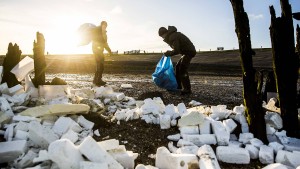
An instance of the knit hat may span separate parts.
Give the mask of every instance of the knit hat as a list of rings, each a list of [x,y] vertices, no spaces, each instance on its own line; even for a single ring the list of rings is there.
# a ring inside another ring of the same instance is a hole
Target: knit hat
[[[161,36],[169,31],[164,27],[160,27],[158,32],[159,36]]]

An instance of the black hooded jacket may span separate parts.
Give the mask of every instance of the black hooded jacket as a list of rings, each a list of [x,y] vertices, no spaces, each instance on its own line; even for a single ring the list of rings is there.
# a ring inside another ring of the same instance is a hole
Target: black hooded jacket
[[[195,47],[188,37],[187,37],[183,34],[181,32],[177,32],[177,28],[174,26],[168,26],[168,31],[165,39],[164,40],[173,50],[170,56],[176,55],[179,54],[188,55],[186,56],[194,57],[196,53],[196,51]]]

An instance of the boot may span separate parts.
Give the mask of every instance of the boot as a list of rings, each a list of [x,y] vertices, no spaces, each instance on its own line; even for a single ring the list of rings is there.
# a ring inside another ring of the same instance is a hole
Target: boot
[[[192,93],[191,88],[190,80],[188,75],[186,74],[185,76],[181,78],[182,85],[183,89],[181,92],[181,95],[185,95],[190,94]]]

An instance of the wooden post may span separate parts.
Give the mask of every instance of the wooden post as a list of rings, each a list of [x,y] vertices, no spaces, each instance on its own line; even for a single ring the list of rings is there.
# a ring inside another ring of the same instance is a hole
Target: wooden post
[[[21,55],[22,51],[20,50],[18,45],[16,44],[12,45],[12,43],[9,43],[8,47],[8,51],[5,58],[4,57],[3,66],[3,74],[2,83],[6,82],[9,88],[21,83],[16,79],[16,78],[14,74],[10,72],[20,61],[21,59]]]
[[[244,103],[246,107],[246,115],[247,121],[249,125],[250,132],[252,132],[256,138],[258,138],[264,142],[267,143],[265,122],[264,118],[265,112],[262,107],[262,97],[261,93],[262,75],[253,68],[252,55],[255,55],[254,51],[252,50],[251,43],[249,22],[247,14],[244,10],[243,4],[243,0],[230,0],[232,5],[235,21],[235,30],[238,38],[239,44],[240,57],[241,61],[243,82],[243,91]]]
[[[281,0],[281,8],[282,12],[281,17],[276,18],[275,10],[272,5],[270,8],[271,20],[270,33],[272,44],[273,67],[275,74],[277,89],[279,97],[279,101],[281,112],[281,116],[283,120],[283,129],[287,130],[287,135],[293,137],[299,136],[298,116],[297,105],[297,86],[299,63],[299,58],[295,51],[294,32],[292,16],[291,7],[288,0]]]
[[[300,29],[298,24],[297,23],[296,34],[296,43],[297,41],[296,47],[298,54],[298,59],[300,56]]]
[[[37,37],[37,41],[34,41],[33,45],[34,61],[35,76],[33,80],[33,84],[34,83],[37,88],[38,86],[39,85],[44,85],[45,83],[45,77],[46,65],[44,52],[45,50],[45,40],[43,34],[37,32],[36,37]]]

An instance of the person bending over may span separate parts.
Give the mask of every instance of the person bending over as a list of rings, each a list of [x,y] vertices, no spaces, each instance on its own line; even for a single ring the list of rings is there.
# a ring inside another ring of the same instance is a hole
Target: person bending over
[[[175,74],[178,86],[178,88],[180,91],[182,95],[191,94],[191,92],[192,94],[190,81],[188,71],[189,66],[192,59],[196,54],[196,50],[195,47],[188,37],[181,33],[182,32],[177,32],[177,28],[174,26],[168,26],[168,30],[164,27],[160,27],[158,32],[159,36],[163,38],[164,40],[173,50],[169,50],[164,53],[165,56],[170,57],[174,56],[175,55],[180,54],[182,55],[178,62],[176,63],[175,70]]]

